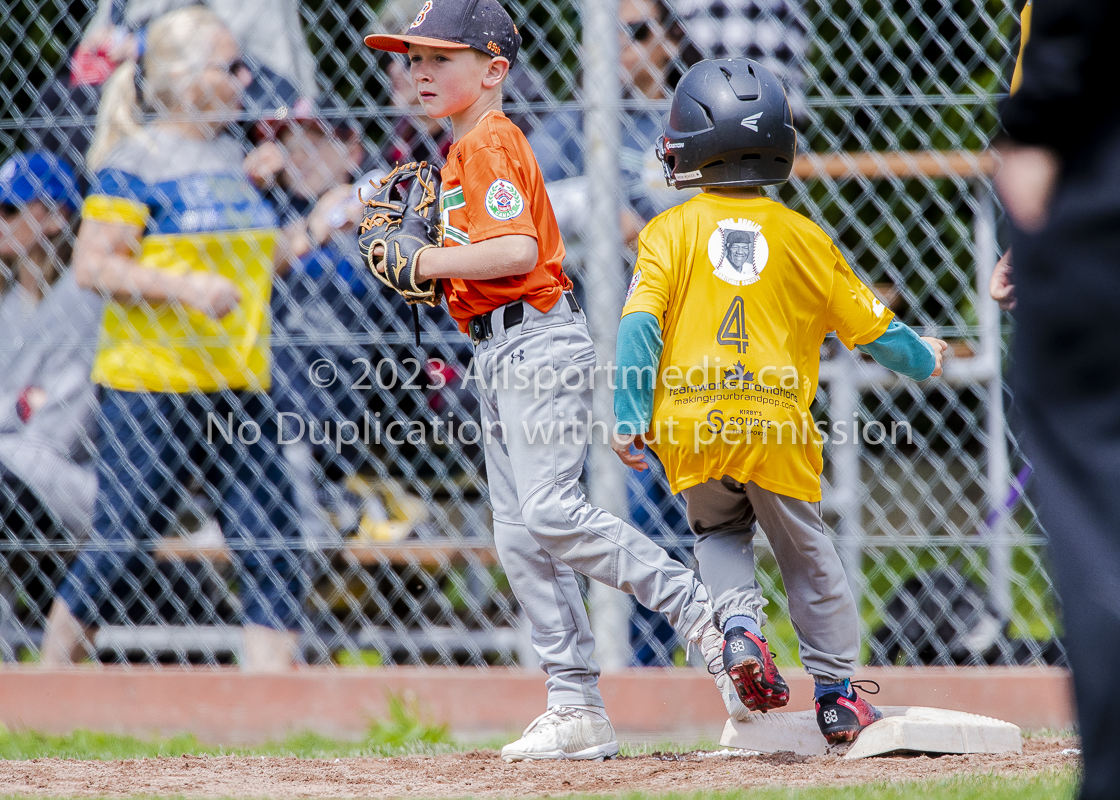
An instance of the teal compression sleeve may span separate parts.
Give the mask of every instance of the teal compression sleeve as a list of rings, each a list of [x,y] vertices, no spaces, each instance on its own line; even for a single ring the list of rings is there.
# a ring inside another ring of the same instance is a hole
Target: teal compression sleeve
[[[857,346],[860,351],[868,354],[879,364],[914,380],[924,380],[930,377],[936,367],[936,361],[931,347],[920,338],[914,330],[896,320],[892,320],[887,329],[879,338],[868,344]]]
[[[618,369],[614,402],[619,433],[641,434],[648,430],[652,416],[655,379],[663,347],[662,333],[658,319],[648,312],[634,312],[623,317],[620,323],[617,340],[616,361]]]

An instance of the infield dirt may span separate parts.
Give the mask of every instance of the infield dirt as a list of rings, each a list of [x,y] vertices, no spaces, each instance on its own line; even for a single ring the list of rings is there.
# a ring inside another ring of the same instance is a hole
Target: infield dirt
[[[807,758],[786,754],[739,757],[714,756],[698,753],[654,754],[620,758],[605,762],[549,762],[505,764],[495,751],[481,750],[437,756],[319,760],[285,758],[189,756],[118,761],[88,761],[53,759],[0,762],[0,795],[97,797],[174,796],[189,798],[296,798],[403,797],[448,798],[458,797],[517,798],[575,794],[608,795],[635,792],[659,794],[765,786],[841,785],[928,780],[968,774],[1024,775],[1075,764],[1077,739],[1061,737],[1035,737],[1024,740],[1024,754],[955,756],[899,756],[847,761],[835,755]]]

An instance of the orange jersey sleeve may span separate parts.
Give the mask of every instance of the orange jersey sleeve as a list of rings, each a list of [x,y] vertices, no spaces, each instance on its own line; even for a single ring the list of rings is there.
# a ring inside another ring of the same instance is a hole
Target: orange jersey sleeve
[[[465,332],[469,319],[521,298],[540,311],[549,311],[572,284],[562,270],[564,247],[539,167],[525,136],[501,113],[491,113],[452,147],[442,177],[440,208],[445,231],[444,246],[459,246],[507,235],[527,235],[537,240],[539,261],[528,274],[488,280],[443,279],[450,313]]]

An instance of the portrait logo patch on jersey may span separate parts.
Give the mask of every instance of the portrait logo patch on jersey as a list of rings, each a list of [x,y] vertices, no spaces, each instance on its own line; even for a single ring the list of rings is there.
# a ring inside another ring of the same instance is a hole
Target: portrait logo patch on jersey
[[[507,180],[497,179],[490,186],[486,195],[486,207],[489,214],[494,218],[501,221],[507,221],[515,218],[521,214],[524,209],[524,202],[516,187]]]
[[[758,281],[769,257],[768,244],[762,232],[761,226],[753,221],[739,218],[721,220],[708,241],[708,257],[714,269],[715,276],[731,285],[740,286],[750,285]]]
[[[624,302],[628,302],[641,281],[642,276],[640,269],[636,268],[635,269],[633,276],[625,295]]]

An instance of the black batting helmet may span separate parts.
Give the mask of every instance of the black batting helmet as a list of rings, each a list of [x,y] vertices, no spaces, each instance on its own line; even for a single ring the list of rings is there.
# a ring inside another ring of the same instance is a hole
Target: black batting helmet
[[[796,150],[796,134],[789,105],[780,81],[758,62],[745,58],[700,61],[686,72],[677,85],[664,135],[657,145],[657,155],[664,165],[667,183],[678,188],[710,186],[744,187],[778,184],[788,180]]]

